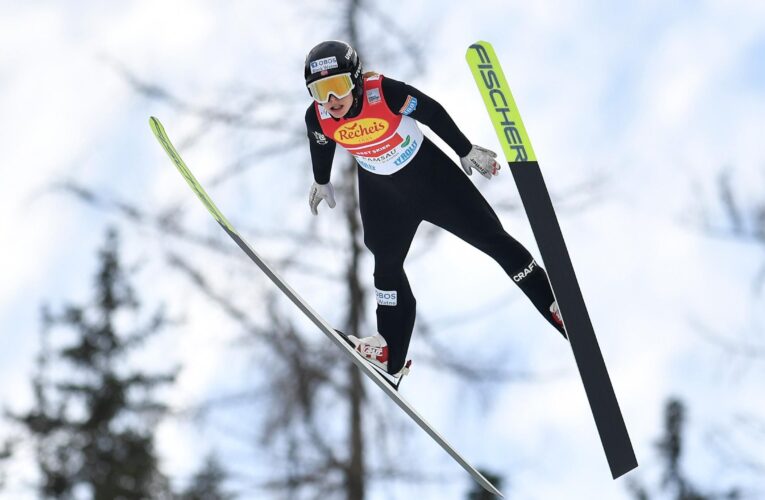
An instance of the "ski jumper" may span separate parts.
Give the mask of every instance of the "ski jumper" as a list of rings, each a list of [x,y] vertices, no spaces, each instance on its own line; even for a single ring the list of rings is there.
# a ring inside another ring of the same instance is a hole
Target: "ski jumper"
[[[322,184],[329,183],[335,148],[338,143],[353,155],[357,161],[360,210],[364,233],[364,243],[374,256],[374,281],[377,304],[377,328],[389,347],[388,372],[395,373],[403,368],[415,321],[416,301],[404,270],[404,262],[419,224],[426,221],[443,228],[493,258],[513,280],[545,318],[560,332],[566,334],[552,319],[549,309],[554,299],[545,271],[524,247],[506,232],[494,211],[461,169],[443,152],[422,134],[416,122],[427,125],[462,158],[471,150],[471,144],[439,103],[410,85],[379,75],[365,78],[362,98],[343,119],[334,119],[316,102],[305,113],[315,182]]]

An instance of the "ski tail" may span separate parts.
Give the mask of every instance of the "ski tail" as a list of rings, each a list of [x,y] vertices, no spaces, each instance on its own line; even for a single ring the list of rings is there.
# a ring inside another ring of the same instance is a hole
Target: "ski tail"
[[[485,41],[479,41],[469,46],[466,57],[487,109],[512,173],[541,254],[585,390],[611,472],[614,479],[637,467],[637,461],[574,271],[559,224],[532,145],[493,47]]]

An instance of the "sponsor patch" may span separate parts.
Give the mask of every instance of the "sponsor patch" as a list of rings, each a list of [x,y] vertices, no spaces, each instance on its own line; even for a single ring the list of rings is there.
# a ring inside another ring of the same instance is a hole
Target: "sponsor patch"
[[[408,160],[414,154],[418,147],[418,144],[416,140],[413,140],[412,142],[401,154],[393,163],[398,166],[401,165]]]
[[[337,60],[335,56],[331,56],[329,57],[320,59],[312,61],[309,64],[311,74],[332,69],[338,68]]]
[[[331,119],[331,116],[327,110],[322,106],[318,106],[319,111],[319,115],[321,120]]]
[[[335,141],[344,144],[354,145],[368,143],[380,138],[386,133],[390,125],[388,121],[378,118],[362,118],[343,125],[334,132],[334,137]]]
[[[353,51],[352,47],[349,46],[347,51],[345,55],[345,59],[348,60],[350,60],[353,53]]]
[[[395,133],[392,137],[380,143],[361,149],[353,150],[352,155],[357,156],[375,158],[381,157],[392,151],[396,152],[398,151],[397,147],[402,144],[403,140],[399,134]],[[409,136],[407,136],[407,140],[405,146],[409,143]]]
[[[324,145],[328,144],[328,141],[325,135],[319,132],[315,131],[313,131],[314,136],[315,138],[315,142],[320,145]]]
[[[364,355],[368,357],[382,357],[384,354],[384,348],[379,346],[374,346],[363,344],[359,346],[359,351]]]
[[[375,288],[375,292],[376,296],[377,304],[383,306],[397,306],[397,291],[386,291]]]
[[[406,100],[402,106],[399,112],[403,115],[410,115],[416,108],[418,103],[417,98],[410,95],[408,95]]]
[[[367,161],[363,160],[362,158],[356,157],[356,160],[359,165],[366,170],[371,172],[375,172],[377,169],[377,167]]]
[[[379,103],[381,100],[380,89],[376,88],[375,88],[368,90],[366,93],[368,103],[373,105]]]
[[[537,267],[537,263],[533,259],[530,264],[525,268],[518,273],[513,276],[513,280],[516,282],[520,282],[530,274],[531,274],[536,267]]]

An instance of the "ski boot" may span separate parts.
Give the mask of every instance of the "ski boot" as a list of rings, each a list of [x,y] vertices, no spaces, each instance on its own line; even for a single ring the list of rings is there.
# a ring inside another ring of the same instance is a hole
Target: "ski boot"
[[[568,338],[565,329],[561,314],[556,300],[551,305],[549,309],[551,315],[554,322],[558,327],[560,332],[563,334],[564,338]]]
[[[355,350],[373,366],[384,375],[400,382],[401,378],[409,373],[412,362],[407,360],[401,370],[394,374],[389,374],[388,369],[388,346],[386,340],[378,333],[372,336],[360,339],[353,335],[347,335],[348,338],[354,346]]]

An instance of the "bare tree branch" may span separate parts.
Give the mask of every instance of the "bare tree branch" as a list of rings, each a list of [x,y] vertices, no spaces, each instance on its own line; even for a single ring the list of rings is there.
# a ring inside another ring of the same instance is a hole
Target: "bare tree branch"
[[[204,128],[194,135],[192,142],[210,131],[213,125],[219,124],[238,129],[271,131],[280,129],[282,125],[282,120],[258,121],[250,119],[252,112],[258,104],[263,102],[280,103],[286,103],[294,101],[295,95],[290,93],[267,91],[252,92],[247,101],[244,105],[237,105],[235,109],[230,111],[223,110],[220,102],[210,106],[200,106],[192,102],[180,98],[160,85],[143,81],[131,71],[122,63],[104,55],[102,59],[120,74],[124,79],[137,93],[153,100],[162,101],[181,112],[197,116],[205,123]],[[186,147],[190,147],[191,142],[178,142]]]

